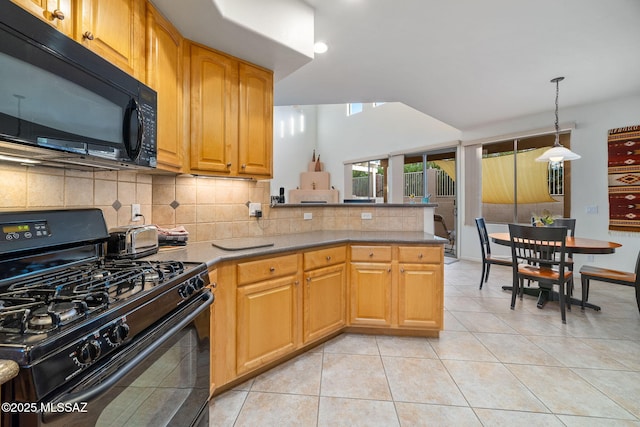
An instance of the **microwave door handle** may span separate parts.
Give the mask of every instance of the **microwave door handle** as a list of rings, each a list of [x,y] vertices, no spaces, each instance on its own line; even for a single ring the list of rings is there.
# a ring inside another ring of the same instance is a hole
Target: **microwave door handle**
[[[193,321],[199,315],[207,309],[213,300],[213,294],[205,291],[202,305],[184,319],[163,334],[163,336],[139,353],[132,359],[121,367],[110,377],[95,387],[75,393],[70,393],[66,395],[64,399],[57,399],[52,402],[53,406],[60,407],[57,405],[71,405],[82,402],[89,402],[108,390],[124,377],[130,373],[130,371],[161,346],[169,339]],[[43,421],[47,422],[64,414],[64,412],[47,412],[42,414]]]
[[[123,141],[127,154],[132,161],[136,160],[140,154],[142,147],[144,131],[144,122],[142,116],[142,112],[138,103],[134,98],[131,98],[125,112],[123,124]],[[132,146],[131,142],[131,131],[132,117],[135,121],[137,131],[135,137],[135,146]]]

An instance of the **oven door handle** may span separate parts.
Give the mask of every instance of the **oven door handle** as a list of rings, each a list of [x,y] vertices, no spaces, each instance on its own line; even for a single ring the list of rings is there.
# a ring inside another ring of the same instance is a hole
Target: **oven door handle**
[[[181,321],[170,329],[162,337],[140,352],[135,357],[119,368],[117,372],[106,380],[95,387],[89,389],[74,393],[67,394],[65,399],[56,401],[53,406],[58,407],[76,404],[82,402],[89,402],[112,387],[125,376],[137,365],[161,346],[169,339],[190,323],[210,306],[213,300],[213,296],[211,292],[204,292],[204,297],[203,304]],[[63,414],[63,412],[48,412],[42,414],[45,421],[55,418]]]

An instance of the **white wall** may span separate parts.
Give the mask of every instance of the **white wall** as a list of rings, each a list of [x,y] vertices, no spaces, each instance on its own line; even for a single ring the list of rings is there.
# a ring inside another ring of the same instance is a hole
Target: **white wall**
[[[368,159],[385,158],[391,153],[459,139],[461,133],[456,129],[401,103],[389,102],[374,108],[371,103],[365,104],[363,112],[350,116],[346,116],[346,104],[318,105],[318,150],[327,170],[331,175],[331,182],[340,192],[340,198],[344,199],[344,161],[366,158]]]
[[[571,162],[571,216],[577,220],[576,235],[602,240],[614,241],[624,245],[612,255],[597,255],[587,263],[619,269],[633,270],[640,245],[640,233],[622,233],[608,230],[607,153],[607,131],[613,128],[640,124],[640,95],[601,103],[571,108],[562,108],[559,112],[560,122],[575,121],[576,127],[571,136],[571,149],[581,155],[581,159]],[[554,119],[552,111],[546,114],[530,116],[464,132],[462,136],[463,142],[483,138],[551,126]],[[459,224],[459,237],[463,243],[460,248],[460,257],[468,259],[481,259],[476,226]],[[578,266],[588,262],[586,255],[576,255],[575,259]],[[598,214],[586,214],[586,206],[598,206]],[[489,225],[489,231],[506,231],[506,225],[494,226]],[[508,254],[508,247],[493,249],[498,253]],[[460,206],[459,218],[464,219],[464,206]]]
[[[317,125],[308,119],[309,128],[314,127],[314,132],[292,137],[279,138],[279,117],[285,117],[291,107],[276,107],[274,128],[274,176],[272,192],[284,185],[287,190],[299,185],[299,172],[303,171],[315,147],[331,176],[331,182],[343,195],[344,169],[343,162],[347,160],[382,157],[391,152],[418,149],[458,139],[462,142],[543,128],[552,128],[554,119],[553,111],[512,120],[461,132],[400,103],[387,103],[373,109],[369,103],[361,113],[347,118],[345,104],[317,106]],[[609,232],[608,227],[607,157],[607,133],[609,129],[640,124],[640,95],[602,103],[572,108],[562,108],[559,113],[561,123],[574,122],[577,127],[572,131],[571,148],[583,157],[572,163],[572,217],[577,219],[577,235],[598,239],[615,241],[624,245],[611,255],[596,255],[592,264],[621,269],[632,270],[640,247],[640,233]],[[465,208],[464,203],[459,203],[457,230],[460,258],[480,260],[480,253],[477,232],[474,225],[464,226]],[[465,184],[465,167],[464,150],[459,150],[460,182]],[[506,225],[489,225],[489,231],[506,231]],[[586,206],[598,206],[598,214],[586,214]],[[585,255],[575,255],[578,266],[588,262]],[[494,252],[508,254],[508,247],[496,247]],[[464,192],[464,184],[459,191]]]
[[[285,188],[285,199],[287,199],[289,190],[294,189],[300,185],[300,173],[306,171],[308,163],[312,158],[313,151],[316,147],[317,131],[317,106],[285,106],[274,108],[274,135],[273,139],[274,165],[274,176],[271,183],[271,195],[278,195],[280,186]],[[300,114],[304,114],[305,127],[304,132],[300,131]],[[294,122],[294,130],[292,134],[290,125],[292,117]],[[284,132],[281,132],[281,123],[284,123]]]

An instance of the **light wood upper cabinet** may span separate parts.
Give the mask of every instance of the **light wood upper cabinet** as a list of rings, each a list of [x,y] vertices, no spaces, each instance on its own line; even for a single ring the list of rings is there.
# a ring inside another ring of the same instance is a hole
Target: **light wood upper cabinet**
[[[144,81],[145,39],[145,0],[113,0],[109,1],[89,0],[78,0],[76,14],[75,39],[90,49],[119,67],[128,73]]]
[[[191,120],[191,170],[205,173],[210,172],[217,175],[230,176],[235,168],[234,159],[236,155],[238,131],[238,66],[236,61],[229,57],[199,46],[192,43],[190,64],[191,84],[190,116]]]
[[[68,36],[73,38],[73,14],[71,0],[11,0],[15,3]]]
[[[273,78],[271,72],[253,66],[226,55],[192,43],[190,64],[191,106],[191,170],[196,173],[223,176],[267,178],[272,177]]]
[[[272,175],[273,104],[273,76],[272,72],[257,68],[244,63],[239,63],[239,123],[238,160],[239,164],[238,175],[262,176],[269,179]]]
[[[157,132],[158,168],[175,172],[183,172],[188,169],[185,164],[186,144],[188,137],[188,128],[185,122],[185,113],[188,109],[183,95],[185,82],[184,78],[183,53],[184,39],[174,26],[158,12],[152,5],[148,2],[146,22],[147,26],[146,73],[146,83],[156,91],[158,95]]]

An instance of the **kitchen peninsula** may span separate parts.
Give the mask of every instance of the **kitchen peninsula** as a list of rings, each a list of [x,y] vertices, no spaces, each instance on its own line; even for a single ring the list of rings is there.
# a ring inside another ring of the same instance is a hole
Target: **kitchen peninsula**
[[[352,231],[330,230],[261,237],[227,239],[211,242],[196,242],[184,247],[167,248],[154,255],[152,259],[207,262],[216,299],[211,320],[212,352],[211,392],[217,394],[285,361],[343,332],[353,332],[436,337],[443,328],[444,240],[429,233],[414,231]]]

